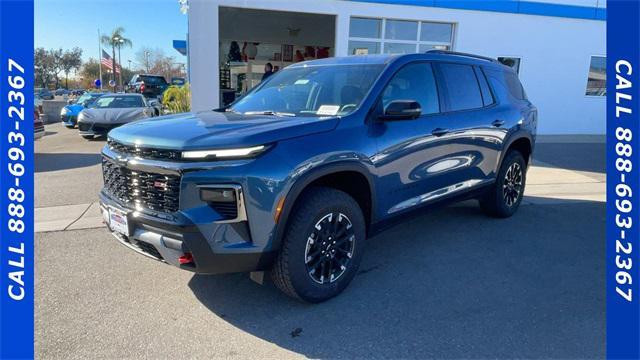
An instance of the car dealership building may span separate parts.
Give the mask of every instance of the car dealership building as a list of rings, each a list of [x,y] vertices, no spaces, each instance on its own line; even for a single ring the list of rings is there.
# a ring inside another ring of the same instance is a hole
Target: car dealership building
[[[539,134],[604,134],[606,114],[605,85],[606,27],[606,0],[546,0],[540,1],[506,0],[499,1],[417,0],[189,0],[189,16],[188,51],[193,110],[206,110],[232,101],[259,83],[267,61],[278,69],[299,61],[326,57],[383,53],[407,53],[422,52],[432,49],[444,49],[493,57],[516,69],[530,99],[539,109]]]

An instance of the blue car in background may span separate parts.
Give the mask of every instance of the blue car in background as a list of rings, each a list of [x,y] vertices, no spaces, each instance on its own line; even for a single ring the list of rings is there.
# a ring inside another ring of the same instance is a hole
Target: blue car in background
[[[105,94],[103,93],[85,93],[80,97],[73,103],[65,106],[61,109],[60,116],[61,120],[66,127],[71,128],[76,127],[77,123],[78,115],[82,110],[95,102],[96,99]]]

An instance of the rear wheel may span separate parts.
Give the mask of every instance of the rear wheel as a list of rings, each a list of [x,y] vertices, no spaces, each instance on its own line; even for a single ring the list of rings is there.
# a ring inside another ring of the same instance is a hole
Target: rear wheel
[[[522,200],[525,188],[526,178],[526,164],[524,158],[520,152],[516,150],[510,150],[505,157],[498,173],[496,181],[491,189],[480,201],[480,206],[488,215],[501,218],[511,217],[516,211]]]
[[[314,303],[325,301],[337,295],[344,290],[356,274],[363,254],[366,233],[364,216],[356,201],[344,192],[329,188],[318,187],[307,190],[298,201],[287,226],[280,251],[272,272],[272,279],[278,288],[291,297]]]

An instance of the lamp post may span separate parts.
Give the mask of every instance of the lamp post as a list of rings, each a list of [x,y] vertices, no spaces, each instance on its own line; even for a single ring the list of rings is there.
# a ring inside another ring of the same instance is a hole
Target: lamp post
[[[146,72],[149,73],[149,55],[150,55],[149,51],[145,51],[144,53],[145,57],[145,62]]]

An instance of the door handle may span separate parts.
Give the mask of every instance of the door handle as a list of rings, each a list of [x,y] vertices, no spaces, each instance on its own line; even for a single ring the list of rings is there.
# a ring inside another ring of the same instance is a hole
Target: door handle
[[[500,127],[506,123],[502,120],[496,120],[492,122],[492,126],[496,127]]]
[[[448,129],[438,128],[437,128],[432,131],[432,135],[440,137],[438,136],[441,136],[446,134],[450,131]]]

